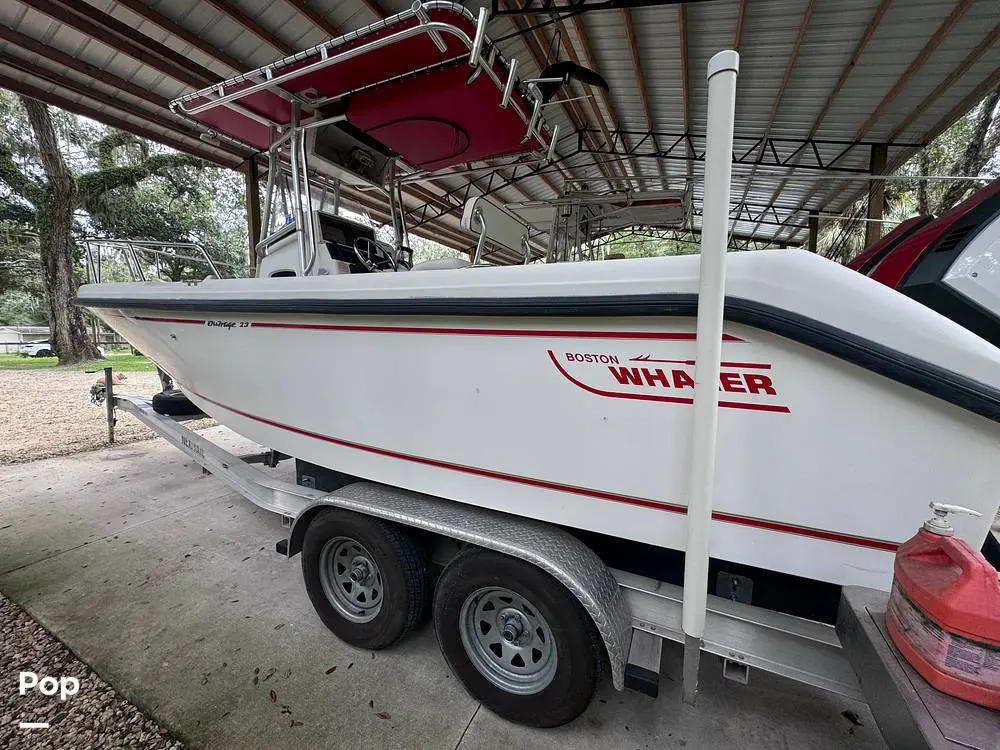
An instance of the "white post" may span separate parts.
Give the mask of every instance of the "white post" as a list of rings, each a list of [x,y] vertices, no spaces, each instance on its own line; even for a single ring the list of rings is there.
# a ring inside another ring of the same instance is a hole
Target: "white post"
[[[704,632],[707,602],[710,525],[713,505],[721,351],[725,287],[725,256],[727,247],[736,82],[740,56],[734,51],[722,51],[713,56],[708,65],[708,110],[697,327],[695,385],[693,413],[692,456],[690,463],[682,621],[685,638],[683,677],[683,700],[693,705],[697,689],[701,642]]]

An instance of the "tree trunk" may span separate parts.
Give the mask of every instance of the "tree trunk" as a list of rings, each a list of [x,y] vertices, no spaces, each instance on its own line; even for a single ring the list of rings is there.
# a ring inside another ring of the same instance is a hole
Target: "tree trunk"
[[[74,275],[72,220],[76,204],[76,186],[73,176],[62,157],[59,146],[46,105],[26,97],[21,97],[38,144],[39,156],[48,181],[47,195],[41,205],[37,206],[37,221],[45,292],[50,314],[51,344],[61,364],[70,364],[96,358],[99,354],[94,343],[88,337],[82,313],[76,305],[76,283]]]
[[[930,214],[928,201],[927,180],[919,179],[917,189],[917,211],[919,215],[925,216]],[[926,147],[920,151],[919,158],[919,163],[921,175],[925,176],[928,172],[930,168],[930,161]]]
[[[958,176],[976,176],[991,157],[993,149],[987,144],[994,139],[989,138],[994,112],[1000,99],[1000,86],[989,93],[980,105],[969,141],[961,157],[951,170],[951,174]],[[955,206],[971,192],[978,188],[977,183],[965,181],[955,181],[950,183],[944,192],[939,209],[943,212]]]

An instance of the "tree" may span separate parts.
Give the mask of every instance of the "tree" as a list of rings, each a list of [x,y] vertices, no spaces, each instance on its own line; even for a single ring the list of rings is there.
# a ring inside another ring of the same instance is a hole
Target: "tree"
[[[41,294],[41,280],[37,234],[30,224],[17,221],[0,221],[0,296],[16,291],[37,294]],[[0,202],[0,213],[4,205]]]
[[[699,236],[680,230],[654,230],[647,232],[640,229],[620,230],[601,240],[605,247],[605,255],[619,256],[623,258],[637,258],[669,256],[690,254],[699,252]]]
[[[0,324],[9,325],[19,325],[44,323],[46,319],[46,312],[44,303],[41,297],[29,293],[22,290],[13,290],[0,296]]]
[[[247,246],[247,227],[242,176],[235,171],[207,166],[196,169],[185,167],[171,169],[154,179],[145,180],[136,185],[106,192],[85,203],[95,234],[121,239],[150,240],[167,243],[188,242],[200,244],[225,275],[244,276],[248,265]],[[162,275],[174,281],[202,278],[207,274],[204,264],[184,262],[161,256]],[[133,138],[132,159],[146,158],[136,149],[142,143]]]
[[[1000,96],[1000,86],[987,95],[980,105],[921,152],[916,166],[919,175],[976,176],[989,169],[1000,146],[1000,117],[996,117]],[[916,203],[918,212],[925,214],[940,214],[957,205],[981,187],[981,183],[969,181],[951,181],[930,183],[926,180],[918,180]]]
[[[42,277],[54,351],[63,365],[98,357],[95,344],[88,338],[82,314],[76,303],[74,220],[76,211],[99,200],[101,196],[120,188],[134,187],[149,176],[182,165],[201,165],[200,159],[173,153],[145,154],[126,165],[118,165],[113,158],[114,151],[135,139],[113,130],[97,141],[97,168],[77,174],[71,169],[61,149],[67,143],[90,141],[87,128],[60,139],[47,105],[19,95],[33,138],[32,145],[16,156],[10,145],[0,142],[0,179],[18,200],[7,200],[9,210],[13,205],[32,218],[37,233]]]
[[[915,213],[925,215],[939,215],[956,206],[982,187],[983,181],[965,180],[933,180],[919,179],[924,176],[967,177],[982,177],[989,180],[1000,176],[1000,86],[987,94],[978,106],[936,138],[896,172],[896,176],[909,177],[914,179],[887,181],[885,187],[885,217],[899,223]],[[864,249],[865,219],[867,212],[867,199],[861,199],[845,210],[846,219],[828,224],[821,233],[819,243],[821,254],[845,263]]]

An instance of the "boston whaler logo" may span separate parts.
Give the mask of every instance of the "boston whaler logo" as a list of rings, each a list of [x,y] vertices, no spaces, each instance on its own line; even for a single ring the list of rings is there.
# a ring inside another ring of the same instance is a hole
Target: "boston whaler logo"
[[[548,354],[557,371],[566,379],[581,389],[603,397],[655,401],[680,404],[693,404],[695,361],[691,359],[661,357],[646,353],[631,356],[607,353],[585,353],[549,350]],[[781,402],[771,363],[729,361],[723,360],[719,379],[720,407],[786,413],[790,412],[789,407]]]

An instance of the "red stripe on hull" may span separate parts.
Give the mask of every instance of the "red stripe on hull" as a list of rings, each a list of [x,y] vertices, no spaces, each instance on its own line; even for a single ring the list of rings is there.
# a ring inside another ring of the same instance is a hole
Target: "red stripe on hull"
[[[228,406],[194,391],[196,396],[217,406],[245,418],[299,435],[348,448],[428,466],[504,481],[598,499],[686,515],[686,506],[615,493],[608,491],[563,484],[403,453],[333,437],[285,424]],[[825,530],[799,526],[775,521],[719,512],[714,512],[712,518],[717,521],[885,551],[894,552],[897,547],[896,543]]]
[[[515,337],[649,340],[696,341],[696,333],[645,331],[591,331],[536,329],[500,329],[444,327],[389,326],[295,323],[253,321],[250,327],[258,328],[383,333],[394,333]],[[134,320],[154,322],[204,325],[208,320],[135,315]],[[723,333],[723,341],[730,343],[746,343],[742,338]]]
[[[250,327],[307,330],[319,330],[361,332],[455,335],[518,337],[606,339],[671,340],[684,341],[695,341],[695,333],[679,332],[634,331],[589,331],[534,329],[502,329],[439,327],[342,325],[338,324],[312,324],[269,322],[253,322]],[[723,334],[723,340],[727,342],[743,342],[743,340],[729,334]]]

